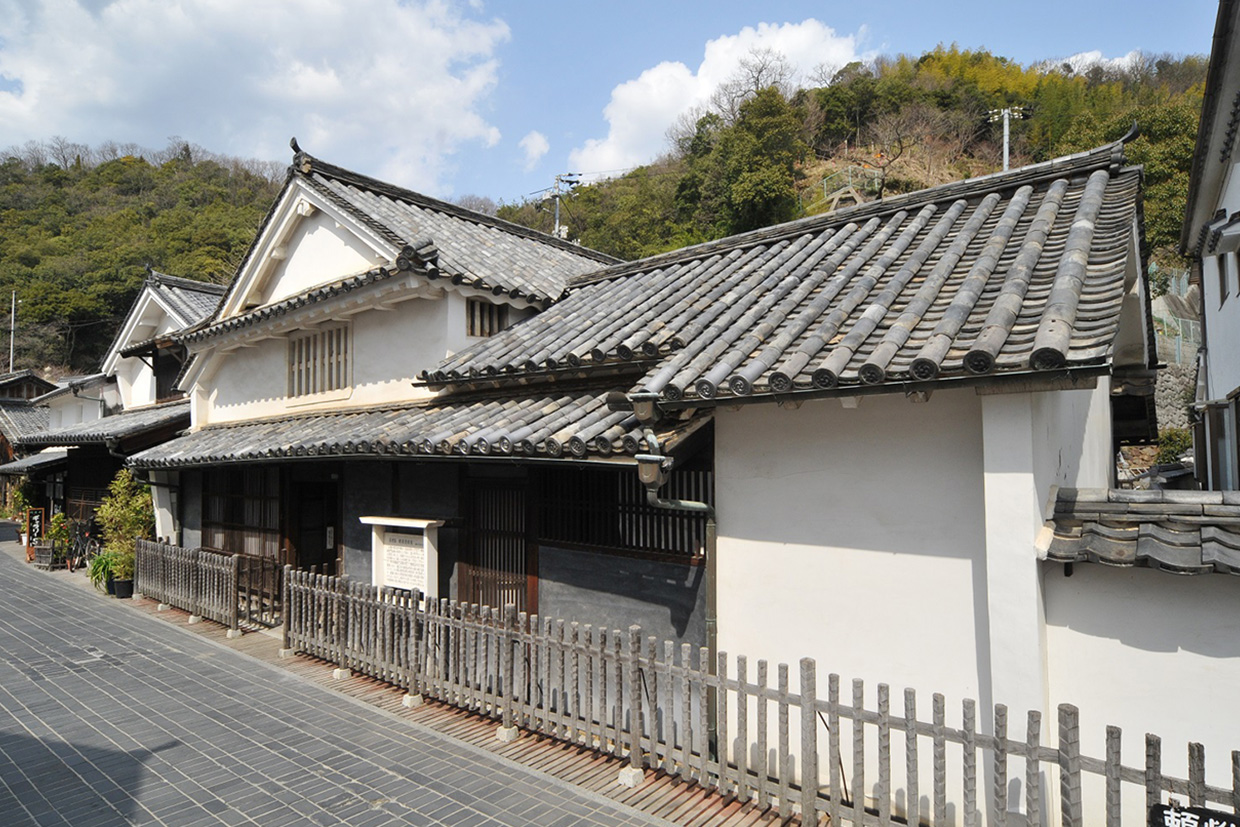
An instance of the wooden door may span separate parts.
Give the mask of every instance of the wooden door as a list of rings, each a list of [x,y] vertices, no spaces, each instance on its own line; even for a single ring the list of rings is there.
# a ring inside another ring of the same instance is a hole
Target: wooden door
[[[338,546],[340,541],[338,485],[335,481],[298,481],[290,484],[290,542],[292,546],[295,567],[302,570],[314,568],[321,573],[335,574],[337,569]]]
[[[537,612],[537,604],[535,556],[529,534],[525,480],[489,480],[471,479],[468,484],[468,514],[458,582],[458,593],[460,601],[500,608],[513,604],[518,611]]]

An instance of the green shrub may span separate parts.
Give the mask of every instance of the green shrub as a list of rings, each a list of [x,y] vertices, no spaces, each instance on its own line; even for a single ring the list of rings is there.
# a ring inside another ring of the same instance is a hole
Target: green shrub
[[[1156,462],[1160,464],[1176,463],[1183,455],[1191,452],[1193,447],[1193,440],[1192,431],[1187,428],[1169,428],[1162,431],[1159,436]]]
[[[138,482],[127,469],[121,469],[109,486],[108,493],[97,510],[96,515],[104,533],[105,540],[103,552],[108,555],[111,573],[115,579],[131,579],[134,571],[135,539],[152,539],[154,531],[154,511],[149,487]]]

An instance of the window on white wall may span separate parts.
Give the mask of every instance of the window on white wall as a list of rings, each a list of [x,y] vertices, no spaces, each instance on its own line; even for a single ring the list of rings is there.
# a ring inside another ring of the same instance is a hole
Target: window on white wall
[[[339,325],[297,335],[289,340],[288,363],[288,396],[293,397],[343,390],[349,388],[352,382],[351,367],[351,325]]]
[[[495,304],[477,299],[467,299],[467,335],[478,337],[489,337],[505,329],[508,325],[508,306]]]

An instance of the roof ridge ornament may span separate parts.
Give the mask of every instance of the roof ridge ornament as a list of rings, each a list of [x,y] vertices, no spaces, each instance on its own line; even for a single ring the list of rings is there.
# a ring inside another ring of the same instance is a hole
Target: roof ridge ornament
[[[293,163],[293,167],[303,173],[310,173],[312,166],[312,157],[301,148],[295,136],[290,139],[289,144],[294,153]]]

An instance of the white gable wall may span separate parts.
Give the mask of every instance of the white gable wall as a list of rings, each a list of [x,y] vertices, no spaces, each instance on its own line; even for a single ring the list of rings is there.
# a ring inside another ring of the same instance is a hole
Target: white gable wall
[[[292,229],[286,241],[269,254],[271,261],[257,264],[265,270],[260,283],[252,288],[244,304],[256,306],[271,304],[306,291],[310,288],[369,270],[383,263],[386,259],[329,215],[317,210],[312,216],[301,218]]]

